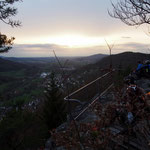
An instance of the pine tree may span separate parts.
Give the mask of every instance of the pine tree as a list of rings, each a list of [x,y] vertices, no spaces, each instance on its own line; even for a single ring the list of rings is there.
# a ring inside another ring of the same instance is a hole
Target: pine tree
[[[16,2],[20,1],[22,0],[2,0],[4,1],[0,1],[0,20],[6,24],[7,24],[13,27],[17,27],[21,25],[22,24],[18,21],[10,19],[17,14],[17,9],[11,6]],[[7,35],[0,33],[0,53],[8,52],[8,50],[9,50],[13,47],[11,47],[15,38],[13,37],[10,38],[10,40],[7,36]]]
[[[45,93],[45,97],[43,111],[43,118],[49,130],[50,130],[57,127],[62,123],[64,122],[66,114],[66,110],[65,105],[62,94],[58,86],[58,83],[56,78],[55,73],[51,73],[48,80],[46,89]]]

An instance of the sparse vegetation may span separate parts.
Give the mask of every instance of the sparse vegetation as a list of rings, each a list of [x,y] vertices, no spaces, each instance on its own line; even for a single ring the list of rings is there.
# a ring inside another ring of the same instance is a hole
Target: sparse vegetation
[[[132,96],[130,91],[122,91],[122,89],[117,90],[115,93],[115,100],[108,103],[104,105],[103,103],[97,102],[91,109],[95,112],[99,119],[93,122],[86,123],[82,123],[78,122],[78,131],[80,135],[81,140],[79,140],[78,135],[76,128],[72,122],[67,130],[61,132],[53,131],[53,139],[56,143],[56,147],[62,147],[68,150],[71,149],[92,149],[96,150],[103,149],[101,150],[112,149],[118,150],[123,149],[139,149],[141,148],[147,150],[149,149],[149,139],[147,135],[150,132],[149,127],[149,112],[150,114],[149,107],[150,109],[149,103],[149,99],[145,97],[142,103],[140,97],[144,96],[143,93],[139,92],[138,93],[133,91]],[[128,117],[132,114],[132,118]],[[127,94],[123,96],[123,95],[124,92]],[[139,144],[139,140],[141,141]]]
[[[44,146],[44,144],[51,134],[56,141],[56,145],[62,145],[67,148],[78,147],[78,148],[85,147],[89,147],[94,149],[99,148],[105,149],[112,144],[108,142],[114,137],[108,128],[112,122],[117,123],[118,121],[118,117],[114,118],[115,114],[114,112],[119,105],[121,98],[121,91],[115,91],[116,93],[120,93],[120,97],[118,97],[116,103],[111,103],[108,105],[104,106],[97,104],[95,106],[92,110],[100,117],[102,117],[102,121],[97,121],[90,124],[85,123],[85,124],[78,125],[79,132],[81,133],[80,141],[78,134],[77,136],[76,128],[73,124],[64,132],[59,133],[55,133],[52,129],[57,128],[61,123],[65,121],[65,110],[63,98],[64,98],[64,94],[68,93],[66,81],[69,86],[69,91],[76,89],[94,79],[104,73],[102,69],[109,66],[109,56],[94,64],[84,66],[75,70],[70,71],[66,71],[66,79],[62,78],[61,71],[57,72],[57,68],[54,70],[58,73],[54,75],[47,71],[47,66],[44,71],[42,64],[30,71],[30,65],[33,66],[33,64],[28,63],[28,68],[9,71],[3,71],[0,77],[0,82],[2,83],[0,87],[1,98],[0,105],[0,113],[3,126],[0,125],[0,130],[3,130],[2,134],[0,134],[5,140],[7,135],[6,130],[10,127],[10,132],[12,135],[13,140],[16,140],[16,145],[10,141],[10,147],[8,147],[8,143],[2,143],[5,141],[3,139],[0,144],[3,144],[4,150],[10,149],[12,146],[16,148],[18,142],[21,142],[18,147],[18,149],[26,147],[32,149],[39,148],[40,146]],[[112,56],[113,62],[113,68],[120,71],[115,75],[118,90],[121,89],[123,85],[123,77],[129,74],[133,70],[136,65],[136,60],[130,67],[123,58],[128,56],[128,62],[130,63],[134,61],[134,59],[141,58],[145,58],[144,54],[124,53]],[[96,85],[88,89],[89,94],[87,96],[86,91],[79,95],[79,98],[84,99],[91,99],[95,92],[103,91],[105,88],[104,84],[108,84],[113,80],[108,80],[101,81],[102,89],[96,89]],[[26,114],[30,115],[29,121],[24,118],[20,120],[22,116],[26,115]],[[8,124],[9,120],[12,125],[8,126],[8,128],[3,127]],[[45,88],[46,87],[46,96],[44,99],[44,94]],[[26,123],[32,126],[26,128]],[[34,136],[34,138],[27,137],[30,135]],[[116,139],[123,135],[117,135]],[[10,113],[12,113],[11,117],[15,118],[13,119],[10,118]],[[121,66],[119,64],[120,60],[122,60]],[[61,95],[59,92],[59,88],[61,88]],[[43,72],[46,77],[40,75],[43,73]],[[18,137],[21,137],[21,141],[19,141]],[[87,132],[87,134],[82,134],[83,132]],[[16,129],[12,130],[15,125]],[[79,142],[81,143],[81,147],[79,146]],[[21,66],[25,64],[19,64]],[[17,134],[13,133],[17,131]],[[119,146],[116,143],[115,146]],[[51,70],[54,69],[52,66]],[[3,113],[6,111],[8,113]],[[26,132],[24,135],[24,130]],[[68,145],[68,140],[70,141]],[[48,76],[51,74],[51,77]]]

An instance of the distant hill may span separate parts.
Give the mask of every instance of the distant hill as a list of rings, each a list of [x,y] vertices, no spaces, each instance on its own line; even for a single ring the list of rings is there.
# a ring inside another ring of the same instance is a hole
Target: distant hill
[[[103,69],[109,69],[111,63],[112,61],[112,68],[117,69],[117,68],[121,69],[120,67],[122,67],[122,69],[126,69],[128,67],[133,68],[131,69],[135,69],[137,66],[137,62],[139,61],[143,61],[149,59],[150,59],[150,54],[139,53],[129,52],[125,52],[123,53],[115,54],[110,57],[111,56],[106,56],[101,59],[95,63],[93,64],[89,64],[78,69],[77,73],[83,72],[85,71],[95,70],[99,70],[101,72],[100,70]],[[93,71],[94,75],[96,73]]]
[[[56,66],[56,67],[58,66],[58,62],[55,57],[30,57],[24,58],[26,57],[22,58],[8,57],[3,57],[3,59],[8,60],[19,63],[31,66],[42,67],[49,66],[53,67],[51,66]],[[88,56],[82,57],[58,57],[58,58],[62,65],[66,64],[66,67],[77,67],[77,68],[81,66],[84,66],[89,64],[93,64],[105,57],[108,55],[101,54],[97,54],[95,55]]]
[[[55,58],[53,57],[26,57],[28,58],[24,57],[19,57],[21,58],[15,57],[5,57],[4,59],[16,62],[17,62],[25,64],[29,64],[27,63],[31,64],[35,64],[39,63],[42,64],[51,62],[55,61]]]
[[[5,59],[21,63],[33,63],[31,64],[38,63],[42,63],[40,64],[47,63],[56,62],[56,58],[54,57],[32,57],[22,58],[8,57],[3,58]],[[79,61],[86,62],[87,64],[90,63],[88,64],[94,63],[98,61],[108,55],[101,54],[97,54],[95,55],[87,56],[79,57],[81,56],[77,57],[58,57],[60,61],[64,61],[67,60],[75,62],[81,62]]]
[[[23,69],[28,68],[28,66],[23,64],[21,64],[17,62],[12,61],[4,59],[5,58],[0,58],[0,72],[13,71],[15,71]]]
[[[99,60],[109,55],[103,54],[94,54],[96,55],[91,55],[84,58],[88,59]]]
[[[135,67],[137,66],[137,62],[139,61],[143,61],[149,59],[150,59],[150,54],[139,53],[129,52],[123,52],[125,53],[115,54],[117,55],[112,55],[110,59],[110,56],[108,56],[102,59],[93,65],[100,68],[109,68],[111,60],[112,60],[112,67],[115,68],[119,68],[117,67],[121,66],[125,68],[129,66],[131,67]]]
[[[91,55],[89,56],[76,58],[76,60],[81,61],[88,61],[90,65],[92,63],[96,63],[96,62],[101,60],[103,58],[107,56],[108,55],[102,54],[94,54],[96,55]]]
[[[65,61],[66,60],[70,60],[68,61],[68,65],[71,64],[82,64],[86,65],[78,70],[82,70],[80,71],[91,69],[98,68],[102,69],[109,68],[111,59],[112,61],[112,66],[113,68],[117,68],[121,66],[125,68],[129,66],[133,68],[135,68],[137,65],[138,60],[143,61],[147,59],[150,59],[150,54],[139,53],[129,52],[123,52],[125,53],[116,54],[112,55],[110,59],[110,56],[102,54],[98,54],[84,57],[59,57],[59,59],[62,63],[62,65]],[[39,58],[0,58],[0,71],[3,70],[21,69],[22,68],[27,66],[26,64],[32,63],[31,64],[41,63],[42,64],[55,62],[56,64],[57,62],[55,58],[55,57],[43,57]]]

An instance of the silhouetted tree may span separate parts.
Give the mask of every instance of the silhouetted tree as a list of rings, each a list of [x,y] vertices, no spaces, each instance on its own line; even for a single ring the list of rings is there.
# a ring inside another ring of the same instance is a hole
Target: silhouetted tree
[[[58,126],[64,121],[66,114],[66,110],[65,105],[62,94],[58,86],[58,83],[54,73],[51,73],[51,75],[49,77],[45,93],[45,97],[43,111],[43,118],[49,130],[50,130],[57,127]]]
[[[17,27],[21,25],[21,24],[17,19],[17,21],[15,20],[10,19],[17,14],[17,9],[11,6],[16,2],[20,1],[22,0],[3,0],[1,1],[0,2],[0,20],[6,24],[7,24],[13,27]],[[10,50],[12,45],[15,38],[13,37],[12,37],[9,39],[5,34],[1,34],[0,32],[0,53],[8,52],[8,50]]]
[[[11,49],[11,45],[12,45],[15,38],[13,37],[12,36],[9,40],[8,37],[5,35],[0,33],[0,53],[8,52],[9,49]]]
[[[132,26],[146,24],[144,23],[149,24],[150,24],[150,0],[119,0],[116,4],[112,3],[113,9],[113,11],[108,13],[111,15],[109,16],[119,19],[126,24]]]
[[[25,110],[17,109],[19,110],[13,109],[11,111],[7,112],[6,116],[0,121],[0,149],[3,150],[18,150],[33,149],[37,149],[44,144],[44,139],[47,133],[47,129],[43,122],[38,118],[36,113],[33,113],[27,110]]]
[[[27,132],[34,122],[33,121],[32,122],[33,118],[32,114],[28,112],[24,113],[23,111],[17,111],[14,109],[7,113],[7,114],[0,123],[0,145],[1,149],[7,150],[8,149],[16,150],[21,149],[24,144],[24,141],[27,136]],[[29,134],[28,137],[29,139]]]

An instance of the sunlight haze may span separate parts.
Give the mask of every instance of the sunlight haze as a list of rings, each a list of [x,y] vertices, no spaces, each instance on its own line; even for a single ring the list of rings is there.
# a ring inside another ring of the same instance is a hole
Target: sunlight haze
[[[15,18],[19,19],[22,23],[22,26],[18,28],[12,28],[5,24],[1,23],[0,32],[5,33],[10,37],[13,36],[16,38],[14,45],[13,51],[2,55],[6,56],[23,57],[23,55],[30,57],[43,56],[47,56],[47,52],[51,53],[53,47],[59,56],[76,56],[85,55],[85,56],[98,53],[109,53],[104,39],[106,39],[110,45],[111,44],[115,43],[115,46],[112,52],[115,53],[132,50],[133,51],[139,51],[139,47],[135,50],[135,43],[142,45],[141,51],[145,52],[149,47],[149,36],[147,36],[148,30],[147,26],[137,27],[131,27],[126,25],[119,20],[112,18],[108,15],[108,10],[112,10],[111,1],[109,0],[102,1],[98,0],[45,0],[27,0],[22,1],[24,2],[16,3],[16,7],[18,8],[18,14]],[[124,44],[129,45],[124,49]],[[49,47],[45,48],[45,45],[49,45]],[[36,45],[40,45],[39,47]],[[20,47],[20,51],[18,50]],[[55,45],[55,47],[52,46]]]

